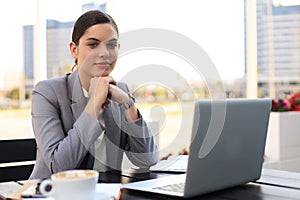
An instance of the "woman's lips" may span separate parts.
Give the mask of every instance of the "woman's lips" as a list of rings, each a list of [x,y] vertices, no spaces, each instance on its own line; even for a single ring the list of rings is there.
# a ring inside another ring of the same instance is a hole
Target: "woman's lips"
[[[111,65],[110,64],[109,62],[97,62],[93,64],[101,68],[107,68]]]

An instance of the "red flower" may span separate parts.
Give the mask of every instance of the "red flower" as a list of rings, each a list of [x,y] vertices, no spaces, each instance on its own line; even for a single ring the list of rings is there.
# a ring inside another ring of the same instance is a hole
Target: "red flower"
[[[293,93],[287,96],[283,99],[276,99],[278,100],[273,99],[272,102],[272,111],[276,112],[291,111],[300,111],[300,93]]]
[[[290,110],[293,111],[300,111],[300,93],[293,93],[289,95],[286,98],[289,102],[291,106]]]
[[[275,100],[273,98],[272,103],[272,111],[278,112],[289,111],[291,106],[290,105],[289,101],[285,99],[281,99]]]

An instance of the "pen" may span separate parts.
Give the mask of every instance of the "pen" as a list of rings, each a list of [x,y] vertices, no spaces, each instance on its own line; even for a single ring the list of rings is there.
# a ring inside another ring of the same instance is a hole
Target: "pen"
[[[23,198],[46,198],[46,196],[35,194],[24,194],[20,196]]]

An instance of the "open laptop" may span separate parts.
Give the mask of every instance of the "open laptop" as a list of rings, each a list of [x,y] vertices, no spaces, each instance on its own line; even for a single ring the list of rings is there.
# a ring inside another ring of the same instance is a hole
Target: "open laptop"
[[[185,174],[165,176],[161,178],[124,184],[123,188],[150,192],[187,198],[239,185],[259,179],[261,172],[263,161],[265,144],[271,107],[271,99],[224,99],[222,100],[198,100],[195,104],[195,109],[187,171]]]

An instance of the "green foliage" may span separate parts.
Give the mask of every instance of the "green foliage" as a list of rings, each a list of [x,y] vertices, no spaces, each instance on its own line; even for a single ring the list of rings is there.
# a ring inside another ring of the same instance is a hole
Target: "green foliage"
[[[11,99],[18,100],[20,99],[20,89],[19,88],[15,88],[11,90],[6,94],[6,97]]]

